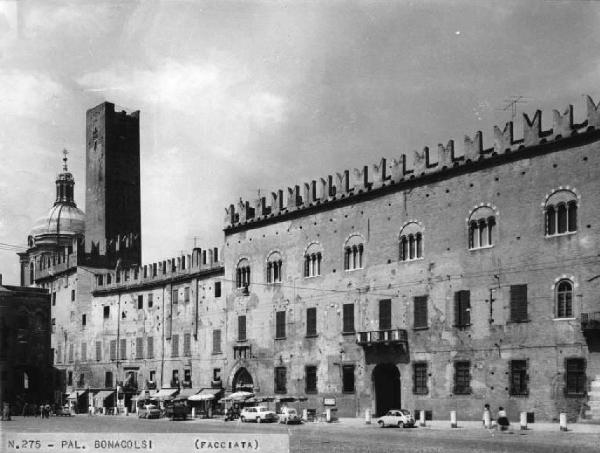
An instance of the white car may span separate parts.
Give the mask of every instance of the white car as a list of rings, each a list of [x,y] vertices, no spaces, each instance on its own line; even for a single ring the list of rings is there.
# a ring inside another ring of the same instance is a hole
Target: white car
[[[242,422],[255,421],[258,423],[269,421],[270,422],[275,421],[277,418],[275,412],[269,410],[263,406],[256,406],[254,407],[248,407],[243,409],[240,415],[240,419]]]
[[[298,414],[295,408],[285,407],[281,407],[281,411],[278,415],[280,423],[290,424],[291,423],[302,423],[302,419]]]
[[[404,427],[412,427],[415,425],[415,421],[410,411],[403,409],[390,409],[385,415],[381,417],[377,420],[377,424],[381,427],[391,426]]]

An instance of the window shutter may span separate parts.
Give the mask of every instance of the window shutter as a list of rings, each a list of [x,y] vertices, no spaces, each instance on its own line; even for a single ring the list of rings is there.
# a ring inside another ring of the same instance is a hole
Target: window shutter
[[[99,361],[102,359],[101,354],[102,342],[98,341],[96,341],[96,360]]]
[[[391,299],[385,299],[379,301],[379,330],[391,330]]]
[[[121,339],[120,342],[120,354],[119,359],[124,360],[128,359],[127,358],[126,356],[127,344],[127,340],[125,339]]]
[[[153,358],[154,354],[153,353],[153,337],[148,337],[147,340],[147,358]]]
[[[428,323],[427,296],[418,296],[414,298],[414,328],[420,328],[427,327]]]
[[[455,293],[454,312],[454,326],[459,327],[457,326],[461,326],[461,296],[460,291],[459,291]]]
[[[307,336],[316,335],[317,333],[317,314],[315,306],[307,309],[307,329],[306,334]]]
[[[183,345],[184,351],[184,356],[190,356],[191,354],[191,334],[189,333],[185,333],[184,336],[184,347]]]
[[[510,288],[510,299],[511,321],[514,322],[522,322],[527,320],[527,285],[512,285]]]
[[[238,340],[242,341],[246,340],[246,316],[244,315],[242,316],[238,316]]]
[[[142,359],[143,357],[143,338],[141,337],[137,337],[136,340],[136,358],[138,359]]]
[[[179,353],[178,355],[179,335],[177,334],[173,334],[172,337],[171,342],[172,340],[172,352],[171,356],[174,357],[178,357]]]
[[[354,304],[350,303],[351,304],[344,304],[343,309],[343,333],[351,332],[355,332],[354,323]]]
[[[276,313],[276,338],[283,338],[286,336],[285,327],[285,311],[279,311],[277,312]]]

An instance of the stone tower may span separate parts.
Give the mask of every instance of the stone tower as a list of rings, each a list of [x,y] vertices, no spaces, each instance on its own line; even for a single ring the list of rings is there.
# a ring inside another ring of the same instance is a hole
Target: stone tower
[[[101,256],[106,252],[107,244],[113,243],[125,253],[124,247],[128,247],[127,253],[113,254],[115,260],[122,259],[122,264],[141,264],[141,228],[139,111],[128,113],[124,111],[116,112],[114,104],[105,102],[87,111],[86,122],[86,248],[96,249]],[[105,263],[112,266],[117,263]]]

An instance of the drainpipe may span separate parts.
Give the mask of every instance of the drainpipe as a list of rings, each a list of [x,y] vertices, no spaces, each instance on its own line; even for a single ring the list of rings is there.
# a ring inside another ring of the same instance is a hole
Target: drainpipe
[[[165,338],[165,287],[163,286],[162,309],[162,331],[161,354],[161,378],[160,383],[161,381],[160,389],[163,385],[164,373],[164,360]]]

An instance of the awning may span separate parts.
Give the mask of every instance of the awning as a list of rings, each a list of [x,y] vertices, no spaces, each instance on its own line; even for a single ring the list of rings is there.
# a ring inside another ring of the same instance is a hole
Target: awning
[[[68,393],[67,399],[77,399],[85,393],[88,391],[86,390],[81,390],[79,391],[74,391],[69,394]]]
[[[189,397],[188,400],[193,401],[203,401],[212,400],[216,398],[216,395],[222,391],[222,389],[204,388],[201,392],[196,394]]]
[[[249,392],[239,391],[234,393],[233,393],[221,399],[220,402],[230,402],[228,401],[237,402],[244,401],[249,398],[254,396],[254,394]]]
[[[163,388],[153,395],[152,394],[152,398],[157,399],[169,399],[173,397],[179,390],[178,388]]]
[[[100,391],[95,394],[93,398],[94,398],[94,401],[104,402],[107,398],[114,396],[114,391],[112,390],[103,390],[105,391]]]
[[[201,391],[197,387],[196,389],[192,388],[183,388],[179,393],[176,398],[179,399],[188,399],[192,396],[197,394]]]

